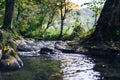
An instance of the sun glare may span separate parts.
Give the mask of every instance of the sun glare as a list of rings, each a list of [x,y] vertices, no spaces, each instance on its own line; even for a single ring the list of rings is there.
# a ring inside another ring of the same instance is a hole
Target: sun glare
[[[92,0],[68,0],[70,1],[79,5],[79,6],[87,2],[90,2]]]

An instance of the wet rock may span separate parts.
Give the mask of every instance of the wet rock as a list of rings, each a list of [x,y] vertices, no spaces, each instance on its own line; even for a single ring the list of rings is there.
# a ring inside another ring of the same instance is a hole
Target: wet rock
[[[22,40],[18,41],[20,40],[16,41],[18,45],[18,50],[19,48],[18,52],[19,50],[18,54],[24,56],[39,56],[41,54],[62,54],[62,52],[65,53],[73,53],[76,51],[73,49],[69,46],[68,46],[67,42],[61,41],[39,41],[37,42],[28,40],[24,40],[20,41]]]
[[[33,39],[26,39],[24,40],[26,44],[27,43],[29,45],[33,45],[35,42],[35,40]]]
[[[63,54],[62,51],[55,49],[53,51],[54,54]]]
[[[22,67],[23,66],[23,62],[18,58],[17,60],[16,58],[12,56],[8,56],[6,59],[2,59],[0,62],[0,68],[1,72],[3,69],[3,71],[12,70],[16,70]]]
[[[30,48],[24,40],[16,40],[17,49],[20,51],[25,51],[30,50]]]
[[[0,62],[0,70],[2,71],[15,70],[21,68],[23,65],[23,63],[19,56],[18,56],[14,50],[15,49],[9,48],[7,49],[9,50],[6,50],[2,51],[2,55],[3,54],[1,59]]]
[[[79,53],[84,53],[88,51],[88,50],[84,48],[79,46],[80,47],[76,48],[76,52]]]
[[[16,48],[20,51],[32,51],[31,47],[26,45],[27,46],[21,46],[20,44],[20,46]]]
[[[59,50],[55,49],[51,49],[47,47],[43,47],[43,49],[42,47],[39,53],[42,54],[61,54],[63,53]]]
[[[41,48],[41,49],[39,53],[42,54],[54,54],[53,49],[47,48],[48,47],[45,47]]]
[[[76,51],[77,50],[73,49],[69,46],[68,46],[66,42],[56,42],[55,45],[55,49],[62,51],[64,53],[75,53]]]
[[[39,52],[41,51],[37,50],[39,51],[28,51],[24,52],[26,51],[20,52],[16,52],[19,54],[17,55],[24,56],[29,56],[27,57],[35,56],[39,56],[40,55]]]
[[[16,55],[14,56],[18,63],[19,63],[20,67],[24,66],[23,65],[23,63],[21,59],[18,55]]]
[[[40,48],[45,47],[52,49],[54,49],[54,47],[55,41],[40,41],[35,44]]]
[[[34,41],[26,40],[16,40],[16,43],[18,51],[32,51],[37,49],[34,47],[35,43]]]
[[[0,60],[2,57],[2,49],[0,49]]]

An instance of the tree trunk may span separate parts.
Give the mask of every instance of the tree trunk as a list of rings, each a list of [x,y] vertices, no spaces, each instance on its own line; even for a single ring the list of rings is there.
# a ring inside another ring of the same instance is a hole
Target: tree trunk
[[[64,22],[66,15],[66,4],[65,0],[63,1],[65,2],[61,2],[60,13],[61,11],[61,22],[60,31],[59,38],[62,38],[63,34],[63,30]],[[63,10],[64,8],[64,12]]]
[[[112,41],[116,40],[115,41],[120,39],[120,0],[106,0],[105,4],[102,11],[97,23],[96,28],[93,34],[91,35],[90,40],[91,41],[95,42],[99,43],[97,42],[109,41],[114,40]]]
[[[19,18],[22,11],[21,8],[20,4],[19,4],[17,9],[18,13],[17,14],[16,20],[17,22]]]
[[[63,34],[63,24],[64,20],[61,19],[61,23],[60,32],[59,38],[61,38]]]
[[[50,16],[46,27],[42,34],[44,34],[46,31],[50,26],[50,25],[53,21],[54,17],[56,13],[56,6],[55,8],[54,6],[53,11]]]
[[[4,20],[3,24],[2,29],[11,29],[12,27],[12,21],[14,12],[14,8],[15,0],[5,0],[6,4],[5,7],[6,5],[5,9],[5,13]]]

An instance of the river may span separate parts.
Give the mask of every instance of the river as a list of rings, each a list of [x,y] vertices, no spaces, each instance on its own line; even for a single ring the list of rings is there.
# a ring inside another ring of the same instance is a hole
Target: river
[[[120,80],[120,61],[115,59],[97,58],[93,58],[82,54],[68,53],[65,53],[61,54],[43,54],[39,55],[32,57],[34,56],[28,55],[27,57],[23,56],[21,57],[24,63],[24,65],[20,70],[8,72],[0,72],[0,80]]]
[[[93,70],[93,69],[95,65],[94,61],[90,58],[84,55],[78,54],[63,54],[61,55],[42,55],[38,57],[23,57],[22,59],[24,62],[24,67],[17,71],[12,72],[8,72],[0,73],[0,80],[98,80],[100,75],[100,73],[96,71]]]

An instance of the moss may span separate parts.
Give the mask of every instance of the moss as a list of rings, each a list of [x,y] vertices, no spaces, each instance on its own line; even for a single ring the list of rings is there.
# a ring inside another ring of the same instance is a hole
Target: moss
[[[11,47],[15,50],[17,49],[17,47],[15,43],[16,38],[17,39],[21,39],[22,37],[13,29],[12,31],[2,30],[0,30],[0,42],[2,46],[2,48],[6,46],[10,46]]]
[[[13,49],[9,54],[10,55],[15,57],[16,53]]]

